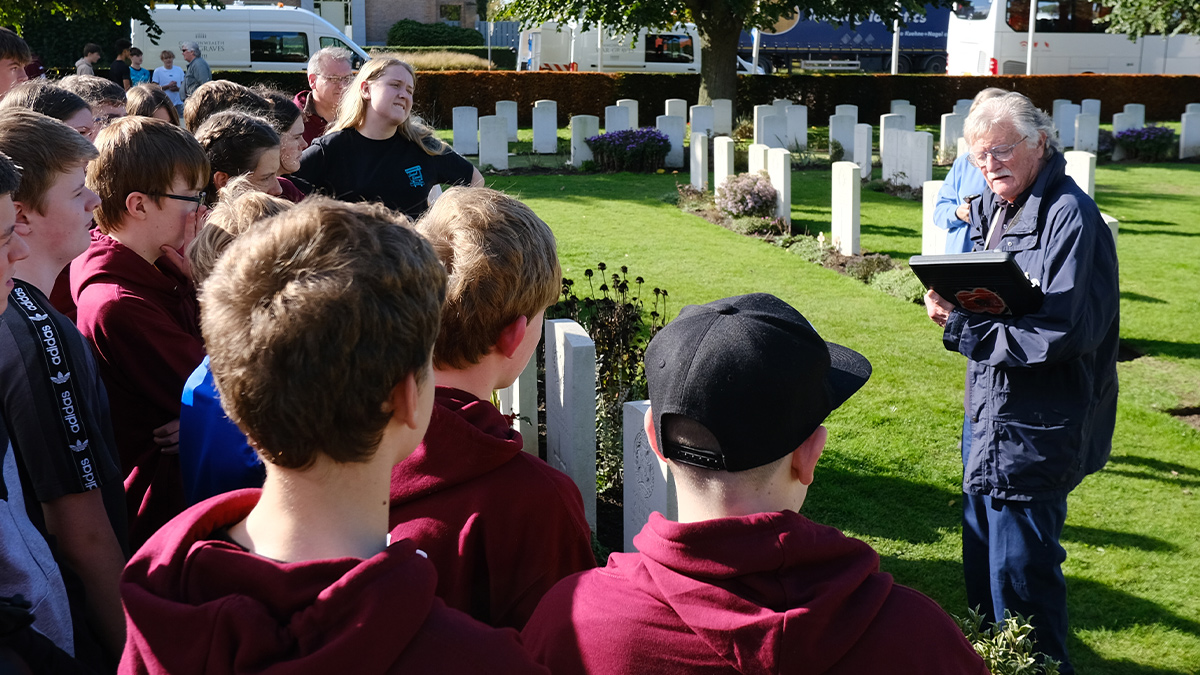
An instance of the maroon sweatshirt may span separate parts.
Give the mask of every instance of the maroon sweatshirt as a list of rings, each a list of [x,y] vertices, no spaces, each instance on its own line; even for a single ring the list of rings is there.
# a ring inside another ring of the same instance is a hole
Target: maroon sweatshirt
[[[581,496],[572,480],[536,457],[521,451],[522,438],[492,404],[455,388],[437,387],[432,417],[423,442],[412,455],[395,467],[392,475],[390,524],[392,539],[411,538],[428,556],[438,573],[437,593],[447,604],[493,626],[522,628],[544,593],[561,578],[596,566]]]
[[[257,556],[228,540],[227,528],[243,520],[257,503],[261,490],[249,489],[223,494],[192,507],[156,533],[131,560],[122,575],[121,586],[128,635],[119,673],[164,675],[289,674],[464,673],[545,674],[523,653],[516,631],[491,629],[446,606],[433,595],[437,575],[412,542],[399,541],[367,560],[351,558],[285,563]]]
[[[633,541],[640,552],[612,554],[607,567],[578,574],[559,583],[547,594],[522,633],[528,651],[557,675],[616,674],[764,675],[770,673],[843,674],[986,675],[987,669],[949,616],[927,596],[894,583],[890,575],[879,572],[878,556],[868,545],[789,511],[684,524],[668,521],[656,512]]]
[[[302,90],[295,95],[293,102],[303,113],[305,124],[303,136],[306,142],[310,144],[317,138],[324,134],[327,124],[325,120],[316,112],[315,102],[310,101],[312,90]]]
[[[77,306],[77,326],[93,347],[109,397],[115,437],[125,478],[131,550],[135,550],[159,527],[183,510],[185,504],[177,455],[163,455],[153,439],[153,430],[180,417],[182,385],[206,355],[199,327],[195,291],[189,279],[166,264],[153,265],[116,240],[93,229],[91,247],[71,264],[72,295]]]

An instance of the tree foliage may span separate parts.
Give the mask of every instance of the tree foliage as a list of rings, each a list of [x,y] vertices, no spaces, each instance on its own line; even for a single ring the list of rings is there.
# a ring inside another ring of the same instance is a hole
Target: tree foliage
[[[704,104],[714,98],[735,98],[737,45],[741,32],[753,28],[768,29],[782,18],[792,16],[798,10],[808,20],[841,22],[863,20],[873,13],[889,24],[907,12],[924,13],[924,0],[769,0],[655,0],[631,2],[624,0],[512,0],[502,8],[504,16],[517,19],[527,26],[553,22],[577,21],[584,31],[599,23],[609,34],[632,34],[642,28],[659,29],[678,23],[695,23],[703,41],[700,100]],[[948,4],[943,0],[935,0],[933,4]]]
[[[1129,34],[1133,38],[1151,34],[1171,35],[1180,33],[1191,34],[1200,34],[1200,4],[1194,0],[1115,0],[1112,4],[1112,10],[1108,17],[1109,21],[1108,32]]]

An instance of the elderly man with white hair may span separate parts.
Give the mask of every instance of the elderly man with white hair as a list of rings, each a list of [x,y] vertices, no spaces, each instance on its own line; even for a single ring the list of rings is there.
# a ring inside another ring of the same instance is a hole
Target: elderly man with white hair
[[[305,121],[304,140],[310,144],[325,131],[327,125],[333,122],[337,116],[337,107],[341,97],[353,78],[353,54],[350,50],[339,47],[326,47],[316,52],[310,57],[307,68],[307,76],[310,89],[297,93],[293,102],[303,112]]]
[[[184,89],[183,96],[185,100],[203,84],[212,80],[211,70],[206,60],[202,57],[199,45],[194,40],[180,43],[180,48],[187,65],[184,78]]]
[[[988,187],[969,209],[974,249],[1010,252],[1021,269],[1044,290],[1044,302],[1036,312],[1018,316],[966,312],[930,291],[924,299],[929,317],[944,328],[943,345],[968,357],[962,453],[964,463],[963,553],[968,602],[999,622],[1007,610],[1031,617],[1039,650],[1061,662],[1060,673],[1075,673],[1067,657],[1066,583],[1060,567],[1066,555],[1059,541],[1065,520],[1068,493],[1088,475],[1103,467],[1109,456],[1116,414],[1119,287],[1115,243],[1094,202],[1065,172],[1065,162],[1049,116],[1020,94],[1010,93],[984,102],[969,116],[964,129],[972,164],[981,171]]]

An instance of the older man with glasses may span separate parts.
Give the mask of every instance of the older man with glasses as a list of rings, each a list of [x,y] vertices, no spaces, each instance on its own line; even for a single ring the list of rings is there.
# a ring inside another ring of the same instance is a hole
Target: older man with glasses
[[[183,99],[185,99],[197,90],[201,85],[212,80],[211,70],[206,60],[202,57],[198,43],[190,41],[180,43],[180,48],[187,65],[184,76]]]
[[[353,79],[352,53],[348,49],[337,47],[326,47],[314,53],[308,62],[307,73],[310,89],[299,92],[294,99],[294,103],[304,113],[304,140],[309,144],[324,133],[326,127],[336,119],[338,104],[343,93]]]
[[[1060,674],[1075,673],[1068,659],[1066,586],[1061,566],[1066,554],[1059,542],[1066,516],[1067,494],[1087,476],[1103,467],[1110,453],[1116,410],[1119,288],[1115,242],[1094,201],[1065,174],[1065,162],[1049,116],[1020,94],[1011,93],[983,102],[968,119],[963,133],[970,147],[970,162],[983,174],[988,189],[969,206],[973,249],[1010,252],[1020,268],[1044,290],[1044,302],[1038,311],[1016,317],[966,312],[930,291],[924,299],[930,318],[944,328],[943,345],[968,357],[962,455],[964,463],[963,552],[968,605],[981,607],[984,615],[1000,622],[1006,610],[1031,617],[1039,650],[1061,662]]]

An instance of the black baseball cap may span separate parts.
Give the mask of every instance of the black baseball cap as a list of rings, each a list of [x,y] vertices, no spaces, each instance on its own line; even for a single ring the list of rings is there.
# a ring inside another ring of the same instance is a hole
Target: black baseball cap
[[[645,366],[655,430],[664,457],[703,468],[736,472],[769,464],[793,451],[816,430],[829,415],[868,381],[872,366],[860,353],[825,341],[797,310],[773,295],[758,293],[727,298],[702,305],[686,305],[677,317],[658,332],[646,349]],[[687,426],[701,425],[713,440],[703,443],[682,439],[670,429],[680,417],[690,421]]]

